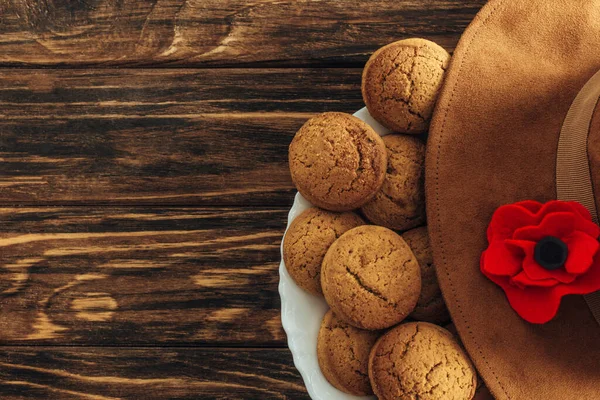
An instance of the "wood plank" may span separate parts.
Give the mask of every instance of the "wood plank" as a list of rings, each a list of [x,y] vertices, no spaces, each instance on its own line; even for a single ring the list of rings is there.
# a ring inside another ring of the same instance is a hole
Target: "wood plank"
[[[267,65],[362,65],[374,50],[390,42],[409,37],[424,37],[436,41],[451,52],[464,29],[486,0],[366,0],[358,1],[326,0],[320,1],[272,0],[251,1],[245,0],[43,0],[0,0],[0,65],[77,66],[102,65],[128,66],[157,65],[213,66],[258,64]]]
[[[0,208],[0,345],[63,344],[92,345],[199,345],[286,346],[285,335],[281,327],[278,288],[279,247],[287,217],[287,208],[133,208],[41,207],[37,208]]]
[[[362,107],[360,88],[360,69],[238,69],[204,70],[171,69],[137,70],[18,70],[0,70],[0,191],[0,204],[165,204],[216,205],[290,205],[294,192],[287,165],[287,148],[295,132],[310,116],[323,111],[354,111]]]
[[[309,399],[299,374],[294,368],[290,351],[281,349],[254,349],[144,348],[110,348],[23,347],[19,348],[0,348],[0,397],[4,400],[39,399],[90,399],[101,400],[134,399]]]

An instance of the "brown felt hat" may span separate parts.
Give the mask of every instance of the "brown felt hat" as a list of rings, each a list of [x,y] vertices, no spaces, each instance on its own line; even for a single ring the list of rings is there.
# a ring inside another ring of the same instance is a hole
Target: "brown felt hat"
[[[545,202],[563,197],[577,200],[581,188],[570,184],[587,174],[592,202],[585,207],[600,207],[600,107],[597,102],[600,91],[600,12],[600,0],[491,0],[479,13],[461,38],[450,64],[431,125],[426,166],[427,214],[434,259],[442,291],[460,336],[485,382],[497,399],[539,400],[600,399],[600,328],[586,299],[580,295],[565,296],[555,317],[545,324],[528,323],[512,309],[503,290],[480,272],[480,258],[488,243],[486,230],[495,211],[500,206],[526,200]],[[569,124],[586,133],[574,146],[561,149],[559,139]],[[583,163],[576,155],[583,149],[585,157]],[[577,168],[573,176],[563,168]],[[566,166],[560,154],[566,152]]]

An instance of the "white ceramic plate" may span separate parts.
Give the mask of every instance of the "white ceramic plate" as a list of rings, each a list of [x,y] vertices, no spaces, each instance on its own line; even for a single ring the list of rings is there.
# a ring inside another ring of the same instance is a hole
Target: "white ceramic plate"
[[[282,253],[279,271],[280,276],[279,289],[281,300],[281,306],[282,324],[288,339],[288,345],[292,353],[295,366],[301,374],[310,397],[314,400],[333,400],[376,399],[372,396],[359,397],[343,393],[335,388],[326,380],[319,367],[317,357],[317,337],[322,319],[328,308],[324,299],[306,292],[297,286],[286,270]],[[369,113],[365,107],[354,114],[355,116],[369,124],[381,137],[391,132],[380,124]],[[293,204],[288,216],[288,225],[305,210],[312,206],[301,194],[297,193]]]

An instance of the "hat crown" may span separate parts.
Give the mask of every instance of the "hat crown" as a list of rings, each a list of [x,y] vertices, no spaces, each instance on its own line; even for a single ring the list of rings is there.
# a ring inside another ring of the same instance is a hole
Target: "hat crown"
[[[590,129],[588,139],[588,155],[594,192],[596,203],[596,208],[600,211],[600,100],[596,105],[596,106],[590,125]]]

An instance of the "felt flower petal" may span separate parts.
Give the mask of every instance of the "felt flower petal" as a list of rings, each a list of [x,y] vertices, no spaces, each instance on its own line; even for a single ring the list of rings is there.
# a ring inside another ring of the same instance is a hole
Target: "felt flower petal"
[[[532,254],[528,254],[523,261],[523,270],[532,281],[542,281],[550,279],[554,280],[555,284],[562,283],[572,283],[577,277],[577,275],[567,272],[563,267],[555,270],[548,270],[539,265],[535,260]]]
[[[514,204],[514,205],[526,209],[535,215],[536,214],[542,209],[543,205],[543,204],[537,201],[531,200],[525,200],[515,203]]]
[[[512,237],[516,229],[524,226],[537,225],[536,215],[524,206],[520,206],[518,203],[499,207],[494,213],[490,224],[487,231],[487,237],[489,242],[496,240],[507,239]]]
[[[539,212],[540,215],[547,215],[551,213],[562,212],[566,211],[575,212],[582,216],[585,219],[591,221],[591,215],[585,207],[579,203],[574,201],[564,201],[554,200],[548,202],[543,205]]]
[[[593,238],[598,238],[600,235],[600,227],[596,224],[591,221],[579,216],[575,220],[575,230],[580,231],[584,233]]]
[[[531,323],[540,324],[546,323],[552,319],[556,314],[559,308],[562,296],[554,287],[549,288],[541,287],[535,287],[526,291],[515,288],[511,288],[505,289],[505,293],[512,308],[525,320]]]
[[[579,275],[575,281],[569,285],[559,285],[558,287],[562,294],[580,294],[582,295],[591,293],[600,290],[600,253],[596,253],[593,263],[585,274]]]
[[[560,284],[549,288],[535,287],[530,287],[526,290],[504,283],[500,285],[504,290],[511,306],[522,318],[532,323],[545,323],[553,318],[558,310],[562,297],[571,294],[578,294],[582,295],[591,293],[600,290],[600,259],[596,259],[593,266],[587,274],[579,277],[576,281],[571,284]]]
[[[537,280],[533,280],[529,277],[525,271],[521,271],[521,272],[511,278],[510,282],[516,285],[522,289],[525,289],[531,286],[546,287],[551,287],[557,285],[557,280],[552,278],[546,279]]]
[[[503,289],[510,305],[521,318],[531,323],[542,324],[551,320],[556,314],[558,310],[562,296],[561,293],[555,290],[556,286],[551,288],[543,287],[531,287],[525,290],[511,284],[510,278],[493,276],[489,278]]]
[[[544,205],[537,215],[543,219],[547,215],[565,212],[569,212],[575,214],[574,218],[576,229],[583,231],[591,236],[596,237],[600,235],[600,227],[596,224],[592,222],[590,213],[584,206],[577,202],[572,201],[568,202],[560,201],[550,201]]]
[[[575,224],[574,213],[570,212],[557,212],[557,213],[546,215],[538,226],[524,226],[518,229],[514,233],[513,238],[519,240],[526,240],[536,242],[548,236],[554,236],[561,239],[569,236],[575,230]]]
[[[512,276],[520,271],[523,258],[522,252],[517,249],[511,249],[506,246],[504,242],[499,240],[493,242],[484,253],[481,266],[483,272],[489,274],[505,276]]]
[[[577,211],[584,219],[589,220],[591,221],[592,217],[588,209],[581,204],[577,202],[573,201],[569,202],[568,202],[572,207],[574,211]]]
[[[504,241],[508,248],[516,248],[520,249],[524,256],[529,254],[533,255],[536,244],[536,242],[535,242],[524,240],[509,239]]]
[[[600,244],[597,239],[579,231],[575,231],[566,241],[569,253],[565,266],[566,271],[572,274],[581,274],[587,271],[592,264],[594,256],[598,251]]]

